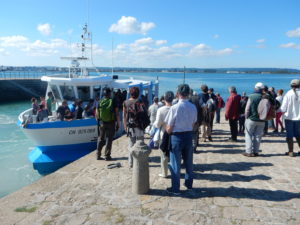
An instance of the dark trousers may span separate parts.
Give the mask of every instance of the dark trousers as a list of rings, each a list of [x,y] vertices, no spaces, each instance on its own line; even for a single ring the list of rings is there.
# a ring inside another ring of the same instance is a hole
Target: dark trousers
[[[115,133],[115,123],[114,121],[112,122],[103,122],[100,126],[100,130],[97,145],[97,156],[99,157],[101,156],[101,152],[104,145],[106,146],[105,149],[105,157],[107,157],[111,155],[111,151],[113,138]]]
[[[220,123],[220,114],[221,108],[217,108],[216,111],[216,123]]]
[[[237,140],[238,128],[238,119],[229,119],[229,123],[230,127],[231,135],[232,140]]]
[[[243,115],[244,116],[240,116],[239,121],[239,131],[240,133],[244,133],[245,131],[245,116]]]
[[[195,123],[193,127],[193,134],[192,141],[193,151],[196,151],[199,141],[199,123]]]
[[[265,121],[264,132],[264,134],[267,134],[268,132],[268,127],[269,129],[268,122],[269,121]]]
[[[214,112],[211,112],[211,119],[210,123],[211,129],[211,134],[213,130],[213,123],[215,114],[215,110]],[[210,134],[210,136],[211,136],[211,135]]]

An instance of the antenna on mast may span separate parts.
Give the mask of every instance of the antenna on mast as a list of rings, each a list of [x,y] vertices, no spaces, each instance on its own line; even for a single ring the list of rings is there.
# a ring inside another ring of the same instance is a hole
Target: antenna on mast
[[[90,3],[89,5],[89,0],[86,0],[86,4],[87,8],[86,7],[87,13],[87,24],[90,24],[90,20],[89,16],[90,12],[90,6],[89,8]]]
[[[114,53],[113,55],[114,51],[113,53],[114,45],[114,40],[112,37],[112,75],[114,75]]]

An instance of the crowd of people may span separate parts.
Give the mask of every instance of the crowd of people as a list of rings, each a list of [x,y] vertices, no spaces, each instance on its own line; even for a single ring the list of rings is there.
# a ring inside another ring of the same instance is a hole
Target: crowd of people
[[[126,101],[127,91],[124,95],[120,90],[112,94],[112,90],[108,88],[103,88],[103,98],[92,100],[83,108],[81,99],[68,106],[66,100],[56,109],[57,117],[61,120],[67,120],[80,119],[84,117],[96,117],[99,127],[99,131],[97,147],[97,160],[112,160],[111,153],[113,138],[116,131],[123,125],[129,141],[128,149],[135,145],[137,140],[144,140],[145,130],[151,137],[149,144],[150,148],[159,148],[161,152],[161,177],[167,177],[169,168],[172,182],[171,187],[166,190],[175,195],[180,194],[180,169],[182,160],[186,171],[185,176],[184,188],[188,190],[193,187],[193,152],[196,152],[200,142],[213,142],[213,125],[221,122],[221,110],[225,107],[225,120],[229,122],[230,132],[229,142],[239,142],[238,136],[245,135],[245,151],[243,155],[247,157],[258,157],[262,136],[268,134],[271,128],[274,133],[286,131],[286,140],[288,148],[286,155],[294,156],[293,139],[295,137],[300,148],[300,80],[295,79],[290,82],[291,89],[283,96],[283,90],[279,89],[276,94],[274,87],[269,87],[259,81],[254,87],[253,92],[248,97],[244,91],[240,96],[235,86],[228,87],[229,96],[225,102],[219,93],[214,93],[214,89],[204,84],[200,86],[200,93],[195,92],[186,84],[179,85],[176,92],[168,91],[161,97],[155,96],[150,107],[146,96],[142,96],[138,87],[132,87],[129,91],[129,97]],[[32,113],[37,116],[37,121],[42,121],[52,113],[51,106],[54,100],[50,91],[46,102],[43,97],[38,106],[36,98],[32,98]],[[133,167],[133,160],[130,150],[128,156],[129,167]],[[102,149],[105,145],[105,151],[102,155]]]
[[[295,137],[300,148],[300,80],[296,79],[291,81],[291,89],[283,97],[283,90],[279,89],[276,94],[273,87],[268,88],[265,84],[258,82],[254,87],[253,92],[248,97],[244,91],[240,96],[234,86],[228,88],[229,96],[225,102],[219,93],[214,94],[214,89],[210,88],[206,85],[201,85],[200,89],[200,93],[193,92],[187,84],[179,85],[175,94],[171,91],[166,92],[164,96],[159,99],[155,97],[152,105],[146,110],[148,114],[150,130],[149,133],[152,141],[156,142],[161,152],[161,172],[159,176],[164,177],[168,177],[168,167],[171,175],[171,187],[166,190],[170,193],[176,195],[180,195],[180,171],[182,159],[186,171],[184,181],[183,188],[188,190],[192,189],[193,183],[193,151],[197,150],[199,136],[201,142],[213,141],[212,132],[214,123],[220,123],[220,110],[225,107],[225,120],[228,121],[230,129],[230,136],[227,141],[234,142],[238,142],[238,135],[245,135],[245,152],[242,154],[246,157],[258,157],[262,137],[267,134],[271,128],[275,134],[279,131],[279,125],[281,133],[286,131],[288,150],[285,154],[291,156],[295,155],[293,148],[293,138]],[[145,126],[140,126],[138,122],[132,124],[128,119],[130,105],[135,105],[140,101],[138,98],[138,88],[130,90],[131,98],[124,103],[123,111],[124,121],[124,127],[129,126],[128,135],[130,138],[129,150],[132,147],[137,139],[144,139],[144,134]],[[132,159],[129,155],[129,165],[132,166]]]
[[[64,99],[59,106],[55,110],[55,100],[52,92],[47,92],[47,102],[44,97],[40,96],[40,102],[38,105],[36,97],[31,98],[32,108],[32,115],[37,116],[37,122],[43,122],[48,121],[49,117],[53,115],[53,112],[55,112],[55,118],[52,118],[53,120],[68,121],[85,118],[94,118],[96,115],[96,110],[98,107],[99,100],[99,95],[96,96],[95,99],[90,99],[87,104],[83,106],[83,101],[80,99],[76,99],[70,104]],[[119,110],[122,110],[122,103],[126,100],[127,92],[125,89],[123,92],[119,89],[113,93],[114,99],[116,103]]]

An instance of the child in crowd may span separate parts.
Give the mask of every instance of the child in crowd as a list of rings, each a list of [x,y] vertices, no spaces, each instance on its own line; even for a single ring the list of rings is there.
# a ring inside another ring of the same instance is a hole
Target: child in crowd
[[[31,100],[32,106],[32,115],[37,115],[37,114],[39,107],[37,103],[36,97],[35,99],[34,96]]]
[[[282,131],[283,133],[284,129],[281,119],[283,113],[281,112],[280,107],[276,112],[275,125],[275,129],[274,131],[275,133],[278,132],[278,125],[280,125],[281,129],[281,133]],[[284,90],[280,89],[277,91],[277,95],[276,99],[280,104],[281,106],[283,99],[283,91]]]
[[[37,114],[37,122],[49,121],[48,120],[48,111],[43,104],[40,104],[39,106],[39,110]]]
[[[40,104],[44,105],[44,108],[46,108],[46,104],[45,97],[41,96],[40,97]]]

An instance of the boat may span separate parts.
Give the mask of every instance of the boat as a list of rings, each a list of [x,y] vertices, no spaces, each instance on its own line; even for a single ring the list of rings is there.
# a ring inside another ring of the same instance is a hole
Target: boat
[[[88,117],[82,119],[67,121],[58,120],[55,110],[53,114],[41,122],[37,122],[36,115],[33,115],[32,109],[27,109],[18,116],[18,124],[27,137],[35,143],[35,147],[29,154],[29,159],[33,164],[33,168],[43,175],[51,173],[64,166],[95,150],[97,145],[98,131],[97,119]],[[129,95],[129,89],[135,86],[140,88],[140,96],[145,95],[150,105],[154,95],[158,97],[158,92],[159,84],[158,80],[153,81],[137,80],[132,78],[128,79],[119,79],[117,75],[101,74],[89,74],[89,69],[85,66],[81,66],[80,62],[90,60],[85,56],[87,47],[86,40],[88,40],[90,35],[87,31],[87,24],[83,30],[81,47],[82,55],[79,57],[63,57],[62,59],[66,59],[72,61],[68,73],[41,77],[42,81],[47,82],[46,98],[48,98],[47,93],[52,92],[55,101],[56,109],[65,99],[70,105],[76,99],[81,99],[83,102],[83,106],[87,104],[90,99],[95,99],[97,95],[101,100],[103,88],[108,87],[115,91],[116,90],[126,91],[128,99]],[[123,125],[115,135],[115,138],[119,137],[124,134]]]

